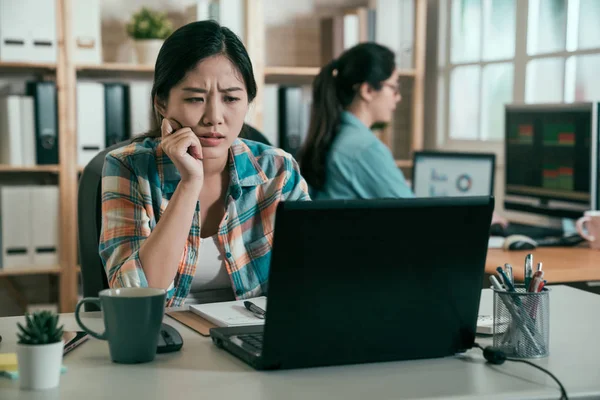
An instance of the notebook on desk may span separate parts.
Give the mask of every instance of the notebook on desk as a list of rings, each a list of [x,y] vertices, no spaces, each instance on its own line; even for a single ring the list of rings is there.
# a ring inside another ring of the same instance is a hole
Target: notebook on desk
[[[264,324],[264,319],[260,319],[254,315],[251,311],[247,310],[244,305],[244,300],[236,301],[190,305],[189,310],[194,313],[211,322],[220,327],[233,327],[257,325]],[[257,306],[266,311],[266,306],[267,298],[263,296],[249,299]]]

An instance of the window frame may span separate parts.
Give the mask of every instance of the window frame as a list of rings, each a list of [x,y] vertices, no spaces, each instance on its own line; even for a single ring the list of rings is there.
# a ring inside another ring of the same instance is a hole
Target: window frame
[[[573,101],[567,101],[567,93],[574,88],[566,88],[567,84],[575,84],[576,75],[576,68],[569,68],[568,61],[572,56],[600,55],[600,47],[584,49],[571,49],[577,41],[578,36],[579,0],[566,0],[567,4],[565,49],[555,52],[531,55],[527,53],[529,15],[528,15],[530,0],[515,0],[515,47],[514,58],[458,63],[451,63],[452,31],[452,2],[461,0],[440,0],[439,5],[437,63],[436,91],[437,95],[436,114],[437,122],[436,131],[436,147],[454,151],[495,152],[498,157],[498,165],[504,165],[504,139],[482,139],[480,130],[481,124],[481,96],[484,84],[479,85],[479,106],[477,123],[479,139],[459,139],[450,137],[450,88],[452,71],[456,68],[466,66],[479,66],[483,78],[483,68],[488,65],[504,63],[513,63],[513,104],[525,103],[527,66],[530,61],[547,58],[561,58],[565,65],[561,83],[562,91],[562,103],[568,103]],[[484,26],[484,14],[482,6],[481,19],[482,39],[480,45],[480,54],[483,54],[483,49],[485,42],[483,38]]]

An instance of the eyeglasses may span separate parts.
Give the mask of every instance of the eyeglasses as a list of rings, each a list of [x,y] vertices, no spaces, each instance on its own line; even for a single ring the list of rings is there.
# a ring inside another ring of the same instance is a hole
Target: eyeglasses
[[[386,86],[393,90],[394,95],[399,95],[400,93],[400,85],[398,84],[395,85],[390,83],[384,82],[381,84],[384,86]]]

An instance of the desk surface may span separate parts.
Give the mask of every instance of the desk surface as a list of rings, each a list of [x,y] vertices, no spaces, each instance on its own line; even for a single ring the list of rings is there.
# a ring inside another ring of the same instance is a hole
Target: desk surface
[[[560,394],[558,387],[550,377],[531,367],[518,363],[507,363],[501,366],[487,365],[478,349],[472,349],[466,355],[439,359],[369,364],[284,371],[257,372],[226,352],[215,347],[209,339],[202,337],[166,316],[166,321],[180,331],[184,339],[182,352],[159,355],[153,363],[134,365],[118,365],[110,362],[107,343],[92,339],[68,354],[63,361],[69,371],[62,376],[59,388],[48,391],[33,392],[19,391],[17,382],[0,377],[0,400],[59,399],[158,399],[181,398],[191,396],[209,399],[305,399],[318,398],[341,399],[438,399],[451,397],[455,399],[502,399],[506,398],[533,399],[557,399]],[[600,396],[600,343],[597,339],[600,326],[598,315],[600,296],[563,286],[555,286],[551,291],[550,356],[534,362],[549,369],[561,379],[570,396]],[[16,324],[22,317],[0,318],[0,332],[5,340],[0,344],[0,352],[14,352],[16,345]],[[483,290],[480,314],[492,314],[492,297],[489,290]],[[86,321],[92,329],[101,329],[102,323],[98,313],[86,314]],[[67,314],[60,317],[69,329],[77,328],[72,315]],[[484,345],[489,344],[490,339],[477,339]]]
[[[491,274],[495,273],[497,267],[506,263],[510,263],[513,267],[513,272],[517,280],[523,281],[523,269],[525,257],[529,253],[533,253],[534,269],[538,262],[542,262],[545,273],[545,279],[550,283],[562,283],[600,280],[600,251],[583,247],[567,248],[549,248],[539,248],[534,250],[518,251],[507,251],[499,249],[488,249],[488,253],[485,266],[486,273]]]

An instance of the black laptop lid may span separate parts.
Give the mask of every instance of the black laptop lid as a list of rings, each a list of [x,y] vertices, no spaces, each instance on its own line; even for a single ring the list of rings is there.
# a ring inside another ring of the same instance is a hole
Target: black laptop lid
[[[273,253],[270,274],[263,354],[263,362],[266,367],[285,368],[438,357],[450,355],[473,346],[494,200],[490,197],[472,198],[448,198],[305,202],[283,202],[277,208]]]

